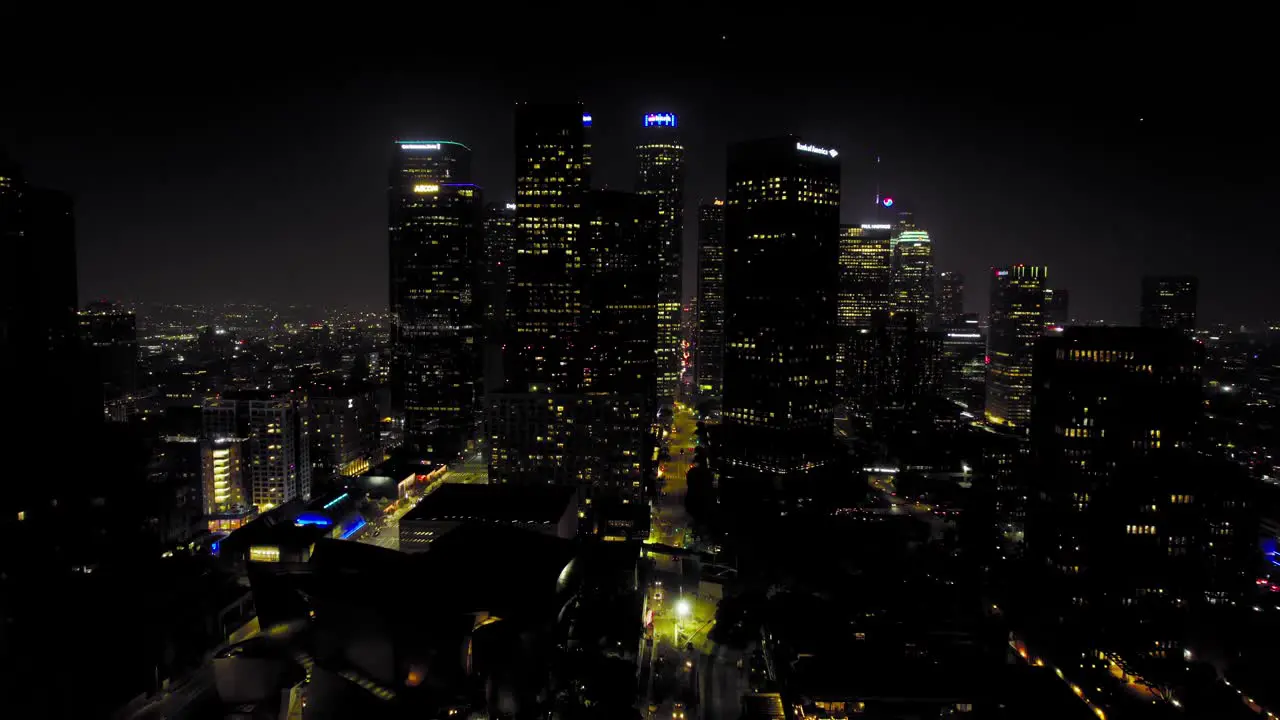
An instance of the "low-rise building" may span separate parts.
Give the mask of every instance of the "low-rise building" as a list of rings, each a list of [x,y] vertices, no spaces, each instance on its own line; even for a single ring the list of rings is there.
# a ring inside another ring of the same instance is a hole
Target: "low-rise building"
[[[574,489],[566,486],[506,486],[447,484],[427,496],[399,521],[400,550],[407,552],[423,552],[437,538],[461,525],[469,523],[496,524],[521,528],[565,539],[575,538],[578,530],[577,504]]]

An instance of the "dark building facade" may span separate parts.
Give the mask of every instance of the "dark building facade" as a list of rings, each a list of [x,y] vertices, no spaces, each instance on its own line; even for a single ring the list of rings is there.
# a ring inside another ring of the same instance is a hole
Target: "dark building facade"
[[[726,304],[723,416],[724,443],[720,483],[727,486],[798,479],[828,463],[832,430],[840,186],[840,167],[835,150],[804,143],[793,135],[736,144],[729,148],[725,224],[725,276]]]
[[[965,279],[962,273],[951,271],[945,271],[938,274],[937,310],[939,324],[943,326],[954,326],[965,313],[964,306],[964,299]]]
[[[1230,473],[1193,450],[1202,413],[1201,347],[1171,329],[1071,327],[1036,344],[1032,444],[1036,470],[1027,530],[1028,549],[1050,576],[1042,590],[1065,622],[1062,629],[1101,654],[1125,658],[1130,663],[1169,660],[1180,670],[1193,610],[1237,601],[1250,582],[1249,548],[1256,543],[1256,529],[1250,526]]]
[[[724,288],[724,201],[716,199],[712,204],[700,206],[698,233],[698,295],[696,300],[697,318],[695,350],[696,356],[696,383],[699,394],[717,397],[721,396],[723,376],[725,306]]]
[[[1045,316],[1046,326],[1053,329],[1066,327],[1071,325],[1069,302],[1070,297],[1067,288],[1045,288]]]
[[[5,434],[5,456],[14,462],[8,469],[17,477],[46,472],[47,459],[65,453],[67,437],[96,437],[103,415],[101,387],[78,338],[77,314],[78,300],[75,228],[72,199],[66,194],[29,185],[19,168],[0,153],[0,370],[10,381],[6,403],[24,418]],[[39,504],[48,505],[46,495],[52,490],[44,483],[15,483],[0,501],[4,519],[9,521]]]
[[[951,324],[940,328],[944,371],[942,395],[971,409],[980,409],[984,401],[984,387],[986,375],[986,337],[982,330],[977,313],[962,314]]]
[[[675,396],[680,374],[682,284],[683,264],[684,150],[677,133],[678,121],[674,113],[649,113],[643,117],[644,139],[636,148],[638,170],[636,188],[638,194],[656,199],[661,226],[658,252],[658,337],[656,350],[658,358],[658,395],[661,406],[669,405]]]
[[[651,291],[659,279],[660,267],[658,250],[664,230],[657,203],[651,198],[629,193],[599,190],[587,195],[583,256],[586,272],[583,285],[584,311],[578,345],[582,392],[606,393],[622,398],[628,397],[638,400],[647,418],[656,417],[658,403],[656,346],[660,313],[658,299]]]
[[[124,421],[121,402],[138,389],[138,350],[135,314],[110,302],[93,302],[79,313],[79,329],[81,342],[97,374],[96,380],[101,383],[104,406],[108,416],[119,421]]]
[[[380,449],[380,421],[376,391],[372,385],[327,386],[314,386],[309,395],[311,407],[310,454],[315,482],[337,482],[339,478],[356,477],[381,462]]]
[[[1047,267],[1019,265],[992,269],[988,338],[985,416],[988,422],[1025,433],[1031,416],[1031,387],[1033,351],[1036,340],[1044,334],[1044,286],[1047,281]]]
[[[941,394],[944,374],[943,357],[943,343],[941,334],[921,328],[916,317],[908,313],[891,313],[881,310],[873,313],[870,326],[851,333],[847,358],[846,386],[843,395],[851,404],[865,411],[910,407],[924,400]]]
[[[486,205],[483,225],[485,265],[483,282],[482,359],[483,390],[485,394],[499,391],[504,386],[503,346],[507,338],[507,300],[515,243],[515,218],[516,204],[512,202],[499,203],[491,202]]]
[[[390,278],[393,358],[392,371],[393,406],[404,413],[404,447],[422,460],[451,460],[461,453],[476,424],[479,354],[476,336],[483,310],[481,281],[482,268],[481,189],[470,182],[470,149],[456,142],[434,141],[398,141],[388,186],[390,224]]]
[[[1186,331],[1196,329],[1196,323],[1198,292],[1198,279],[1193,276],[1145,276],[1142,283],[1140,325],[1144,327],[1173,328]]]

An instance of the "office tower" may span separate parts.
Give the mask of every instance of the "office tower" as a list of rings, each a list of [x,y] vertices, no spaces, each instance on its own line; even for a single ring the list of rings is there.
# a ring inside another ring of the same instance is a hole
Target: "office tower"
[[[836,385],[840,401],[850,400],[849,393],[857,380],[852,375],[854,364],[851,360],[851,344],[860,332],[870,327],[874,313],[889,309],[891,296],[892,258],[891,246],[892,226],[887,224],[840,225],[839,250],[839,286],[837,300],[837,341],[835,361]]]
[[[842,394],[847,401],[864,411],[911,407],[928,398],[936,397],[941,393],[944,374],[942,361],[943,343],[941,334],[922,329],[914,315],[877,310],[872,315],[870,327],[856,329],[851,335],[846,357],[847,371]]]
[[[672,113],[650,113],[643,117],[644,140],[636,147],[638,172],[636,186],[637,194],[657,199],[659,217],[662,223],[658,253],[659,260],[658,299],[659,310],[657,351],[658,361],[658,394],[660,407],[666,408],[674,399],[680,374],[680,314],[682,302],[684,149],[677,135],[677,116]]]
[[[986,336],[982,333],[977,313],[969,313],[958,316],[953,323],[940,328],[944,366],[943,395],[948,399],[961,404],[968,408],[980,408],[983,402],[986,371]]]
[[[297,498],[310,499],[311,493],[310,426],[308,401],[304,398],[290,393],[244,392],[205,401],[202,410],[202,438],[216,443],[220,440],[245,438],[245,463],[247,467],[249,500],[261,513]]]
[[[945,271],[938,274],[937,315],[937,322],[941,325],[954,327],[965,313],[964,306],[964,277],[962,273],[951,271]]]
[[[1194,276],[1145,276],[1142,283],[1140,326],[1145,327],[1172,328],[1187,331],[1196,329],[1197,298],[1198,294],[1198,279]]]
[[[486,204],[483,231],[485,256],[484,283],[484,308],[482,324],[482,360],[483,390],[485,394],[498,391],[502,388],[504,381],[502,348],[507,338],[506,318],[507,298],[515,241],[515,214],[516,206],[514,202],[498,203],[494,202]]]
[[[574,325],[571,354],[561,359],[571,370],[567,391],[505,392],[492,395],[489,402],[490,478],[496,484],[567,484],[577,486],[585,496],[640,500],[643,492],[645,438],[657,408],[656,381],[657,295],[652,291],[657,277],[658,248],[661,226],[654,199],[614,191],[591,191],[584,196],[578,253],[584,269],[575,279],[581,300],[581,312]]]
[[[889,309],[893,256],[891,248],[892,226],[884,224],[840,225],[839,252],[839,267],[840,285],[838,299],[838,325],[843,328],[870,327],[872,315],[876,311]]]
[[[658,411],[657,376],[658,298],[652,291],[659,278],[659,248],[664,222],[655,199],[616,191],[591,191],[587,197],[582,255],[585,273],[583,284],[584,307],[577,358],[573,360],[581,369],[580,386],[584,393],[607,393],[620,398],[635,397],[645,413],[644,429]]]
[[[1250,566],[1239,567],[1239,549],[1257,542],[1256,528],[1244,523],[1231,473],[1196,451],[1197,429],[1203,413],[1200,368],[1203,352],[1197,343],[1170,329],[1119,327],[1068,327],[1063,334],[1048,337],[1037,343],[1034,378],[1035,411],[1031,439],[1038,468],[1027,530],[1028,551],[1048,576],[1036,589],[1064,630],[1092,650],[1125,658],[1131,664],[1170,659],[1181,674],[1192,615],[1208,605],[1227,605],[1251,582]]]
[[[576,391],[566,359],[574,355],[573,332],[581,311],[580,276],[583,270],[579,238],[585,194],[588,188],[587,153],[582,105],[578,103],[558,105],[523,104],[517,106],[515,132],[517,205],[515,243],[508,296],[508,327],[510,334],[505,357],[506,387],[513,392]]]
[[[125,399],[137,390],[138,352],[135,314],[109,302],[93,302],[78,314],[80,340],[96,372],[96,380],[101,383],[104,408],[109,419],[124,421]]]
[[[735,144],[729,148],[725,221],[725,344],[723,410],[725,442],[722,458],[721,487],[781,479],[796,480],[828,463],[832,424],[840,184],[837,151],[805,143],[791,136]]]
[[[1044,329],[1044,285],[1047,280],[1047,267],[1020,265],[992,269],[988,337],[988,359],[986,389],[985,416],[988,422],[1025,432],[1030,419],[1033,348]]]
[[[725,312],[724,299],[724,201],[718,199],[709,205],[701,205],[699,209],[698,240],[698,295],[696,305],[696,385],[699,394],[718,398],[722,393]]]
[[[891,308],[894,312],[915,314],[923,327],[931,327],[935,324],[934,275],[932,245],[928,232],[915,226],[911,212],[902,212],[892,234],[891,247],[893,266]]]
[[[1071,324],[1069,310],[1069,291],[1065,288],[1045,288],[1045,317],[1046,327],[1054,331],[1060,331]]]
[[[393,406],[404,413],[404,446],[418,460],[451,461],[461,453],[475,425],[477,381],[480,369],[476,336],[483,308],[480,281],[482,270],[481,189],[470,182],[470,149],[460,143],[434,140],[397,142],[389,181],[390,307],[392,315],[392,376]]]
[[[358,476],[381,461],[379,450],[380,420],[374,386],[366,384],[341,386],[315,385],[308,394],[311,407],[311,446],[310,455],[314,482],[332,482],[340,478]]]

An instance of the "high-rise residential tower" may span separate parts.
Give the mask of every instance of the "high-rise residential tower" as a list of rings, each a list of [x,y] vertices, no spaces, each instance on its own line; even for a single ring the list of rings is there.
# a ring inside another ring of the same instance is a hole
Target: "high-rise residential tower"
[[[985,415],[988,422],[1026,432],[1031,413],[1031,388],[1033,351],[1035,343],[1044,333],[1044,290],[1047,279],[1047,267],[1019,265],[992,269],[988,339],[988,358]]]
[[[205,401],[202,410],[202,437],[216,444],[223,441],[242,439],[246,442],[243,460],[250,500],[261,513],[295,499],[309,500],[311,495],[310,426],[310,408],[306,397],[293,393],[275,393],[267,391],[249,391]]]
[[[722,391],[724,344],[725,301],[724,294],[724,201],[716,199],[710,205],[700,205],[698,223],[698,276],[697,319],[695,351],[696,382],[698,394],[719,397]]]
[[[650,113],[643,117],[644,140],[636,147],[638,173],[635,190],[641,195],[656,198],[661,226],[658,254],[659,277],[657,286],[659,311],[657,348],[658,366],[658,395],[660,406],[664,408],[675,398],[680,371],[682,285],[683,263],[684,150],[677,133],[678,121],[675,113]]]
[[[398,141],[388,184],[390,227],[390,299],[393,355],[392,378],[393,404],[404,413],[404,443],[408,452],[419,460],[444,461],[455,459],[474,430],[479,357],[476,335],[482,311],[480,280],[482,269],[481,189],[469,182],[471,149],[455,141]]]
[[[933,249],[929,233],[915,226],[911,212],[902,212],[892,234],[891,247],[893,266],[891,308],[895,313],[914,313],[918,319],[921,327],[932,327],[935,321]]]
[[[1195,329],[1198,293],[1198,279],[1194,276],[1145,276],[1142,283],[1140,326],[1146,327],[1173,328],[1186,331]]]
[[[840,186],[840,167],[836,150],[805,143],[792,135],[736,144],[729,147],[725,223],[725,353],[723,411],[725,442],[722,455],[721,482],[723,488],[798,479],[830,462],[832,424]]]
[[[958,324],[965,313],[964,306],[964,292],[965,280],[963,274],[953,271],[938,272],[937,321],[940,325],[948,327]]]

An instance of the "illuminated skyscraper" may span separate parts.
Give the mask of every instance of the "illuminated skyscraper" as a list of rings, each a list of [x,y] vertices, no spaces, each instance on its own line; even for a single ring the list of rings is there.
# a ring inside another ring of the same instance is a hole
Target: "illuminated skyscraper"
[[[657,246],[661,224],[656,209],[659,200],[629,194],[587,190],[585,124],[581,105],[520,105],[516,121],[517,173],[516,233],[508,296],[507,381],[504,390],[489,395],[487,417],[491,483],[542,484],[549,482],[577,485],[582,497],[620,496],[627,501],[642,497],[645,441],[656,401]]]
[[[581,280],[582,264],[580,237],[584,199],[588,188],[587,149],[582,104],[539,105],[526,103],[517,106],[515,130],[516,170],[516,223],[515,244],[509,281],[507,316],[509,336],[505,358],[507,388],[512,391],[577,391],[577,384],[567,361],[574,353],[573,332],[582,310]]]
[[[1194,276],[1145,276],[1142,282],[1141,314],[1140,323],[1143,327],[1173,328],[1183,330],[1194,330],[1196,326],[1198,287],[1198,279]]]
[[[839,254],[840,288],[838,298],[838,325],[843,328],[869,327],[874,311],[889,309],[892,265],[893,258],[891,248],[892,226],[887,224],[840,225]]]
[[[931,327],[935,321],[934,296],[934,273],[932,245],[928,232],[915,226],[911,212],[902,212],[893,231],[891,246],[893,266],[891,308],[896,313],[914,313],[923,327]]]
[[[482,261],[481,188],[469,182],[471,149],[455,141],[398,141],[388,184],[390,227],[390,300],[393,356],[392,377],[393,404],[404,412],[404,446],[415,458],[434,461],[453,460],[462,450],[475,425],[477,383],[480,365],[476,336],[483,308],[480,278],[485,267]]]
[[[745,487],[777,480],[799,479],[829,462],[831,447],[839,227],[840,169],[836,150],[806,144],[791,136],[735,144],[729,148],[725,224],[725,354],[723,408],[725,443],[722,456],[721,486]]]
[[[945,271],[938,274],[937,321],[942,326],[952,326],[958,324],[965,313],[964,306],[964,276],[960,273],[952,271]]]
[[[656,356],[657,298],[653,290],[657,274],[657,245],[660,227],[655,200],[617,191],[590,191],[585,197],[579,243],[584,270],[575,278],[580,282],[581,312],[573,327],[572,354],[562,358],[573,380],[573,391],[506,392],[493,394],[489,412],[491,454],[490,477],[496,483],[537,484],[551,482],[578,485],[586,497],[616,497],[637,501],[643,494],[645,438],[656,409]]]
[[[724,253],[724,201],[716,199],[711,205],[700,205],[698,239],[698,283],[696,345],[696,379],[698,393],[715,397],[721,396],[723,379],[725,306],[724,287],[725,258]]]
[[[677,134],[677,116],[672,113],[650,113],[643,118],[645,140],[636,147],[638,170],[636,190],[641,195],[657,199],[659,217],[662,224],[658,252],[659,261],[658,300],[659,309],[657,351],[658,361],[658,395],[660,407],[666,407],[674,399],[680,372],[679,352],[681,343],[680,320],[682,293],[684,151]]]
[[[1047,267],[1019,265],[992,269],[988,345],[988,358],[985,415],[988,422],[1013,428],[1025,432],[1031,415],[1031,382],[1033,347],[1044,331],[1044,287],[1047,280]]]

